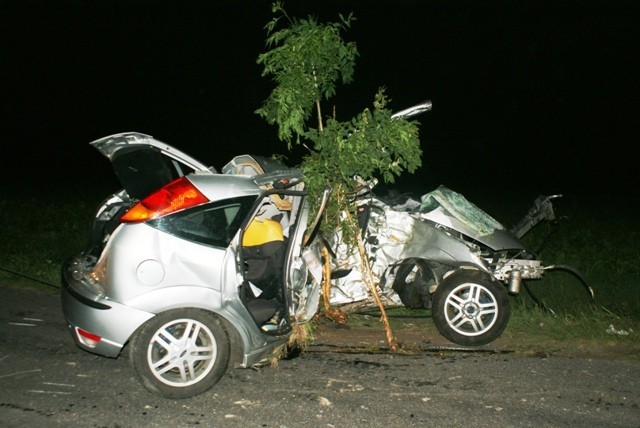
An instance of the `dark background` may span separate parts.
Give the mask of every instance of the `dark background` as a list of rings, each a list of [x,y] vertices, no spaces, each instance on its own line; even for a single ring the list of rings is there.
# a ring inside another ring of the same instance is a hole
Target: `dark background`
[[[354,83],[339,88],[334,100],[339,119],[347,119],[371,104],[377,88],[384,85],[396,111],[430,98],[434,111],[420,116],[423,166],[418,173],[401,178],[398,186],[430,190],[442,183],[462,193],[494,192],[508,198],[516,194],[564,193],[637,195],[638,139],[640,132],[639,16],[635,1],[473,1],[429,0],[397,1],[300,0],[284,2],[289,15],[303,17],[312,14],[324,21],[336,21],[339,13],[353,12],[357,20],[343,38],[357,42],[359,52]],[[135,131],[150,134],[219,169],[235,154],[250,153],[267,155],[286,152],[286,146],[277,140],[277,130],[253,113],[274,87],[255,61],[265,49],[265,25],[271,18],[270,1],[249,0],[221,1],[0,1],[1,85],[2,193],[18,193],[30,182],[49,193],[65,188],[98,188],[113,180],[108,162],[87,145],[90,141],[116,132]],[[289,162],[298,163],[300,153],[292,154]]]

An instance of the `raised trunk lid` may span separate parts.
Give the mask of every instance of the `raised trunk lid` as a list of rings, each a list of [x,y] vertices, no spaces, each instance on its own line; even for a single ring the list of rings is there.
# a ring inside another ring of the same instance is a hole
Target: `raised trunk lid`
[[[131,198],[136,199],[142,199],[155,190],[172,181],[195,171],[206,173],[216,173],[215,168],[210,168],[188,155],[163,142],[159,141],[148,135],[134,132],[116,134],[102,138],[89,143],[111,161],[114,171],[121,184]]]

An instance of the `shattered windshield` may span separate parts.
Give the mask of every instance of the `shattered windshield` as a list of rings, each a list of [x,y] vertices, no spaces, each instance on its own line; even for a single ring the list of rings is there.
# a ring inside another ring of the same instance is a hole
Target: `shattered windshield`
[[[504,230],[504,226],[483,211],[460,194],[453,191],[444,186],[440,186],[435,190],[426,194],[421,197],[421,205],[419,209],[420,213],[427,213],[441,207],[445,213],[457,219],[471,229],[477,231],[482,235],[492,234],[495,229]]]

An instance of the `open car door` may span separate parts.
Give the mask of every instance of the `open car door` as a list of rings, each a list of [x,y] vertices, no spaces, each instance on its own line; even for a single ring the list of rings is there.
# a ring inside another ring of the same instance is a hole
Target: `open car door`
[[[289,169],[282,164],[259,162],[249,154],[237,157],[222,170],[227,174],[250,175],[265,192],[244,227],[242,239],[242,262],[245,268],[245,279],[244,284],[247,307],[263,330],[278,333],[292,324],[309,321],[316,313],[319,305],[322,270],[319,244],[313,239],[328,195],[326,191],[319,212],[311,222],[308,196],[300,170]],[[285,320],[284,324],[278,314],[282,309]],[[264,172],[265,165],[269,171]]]

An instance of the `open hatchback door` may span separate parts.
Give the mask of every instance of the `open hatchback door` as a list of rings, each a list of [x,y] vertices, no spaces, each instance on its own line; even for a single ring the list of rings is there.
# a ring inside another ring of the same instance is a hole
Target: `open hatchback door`
[[[203,173],[216,173],[215,168],[206,166],[190,156],[161,141],[155,139],[151,136],[139,133],[131,132],[112,135],[94,141],[89,144],[110,160],[115,173],[121,184],[131,198],[141,199],[162,186],[178,178],[196,171]]]

